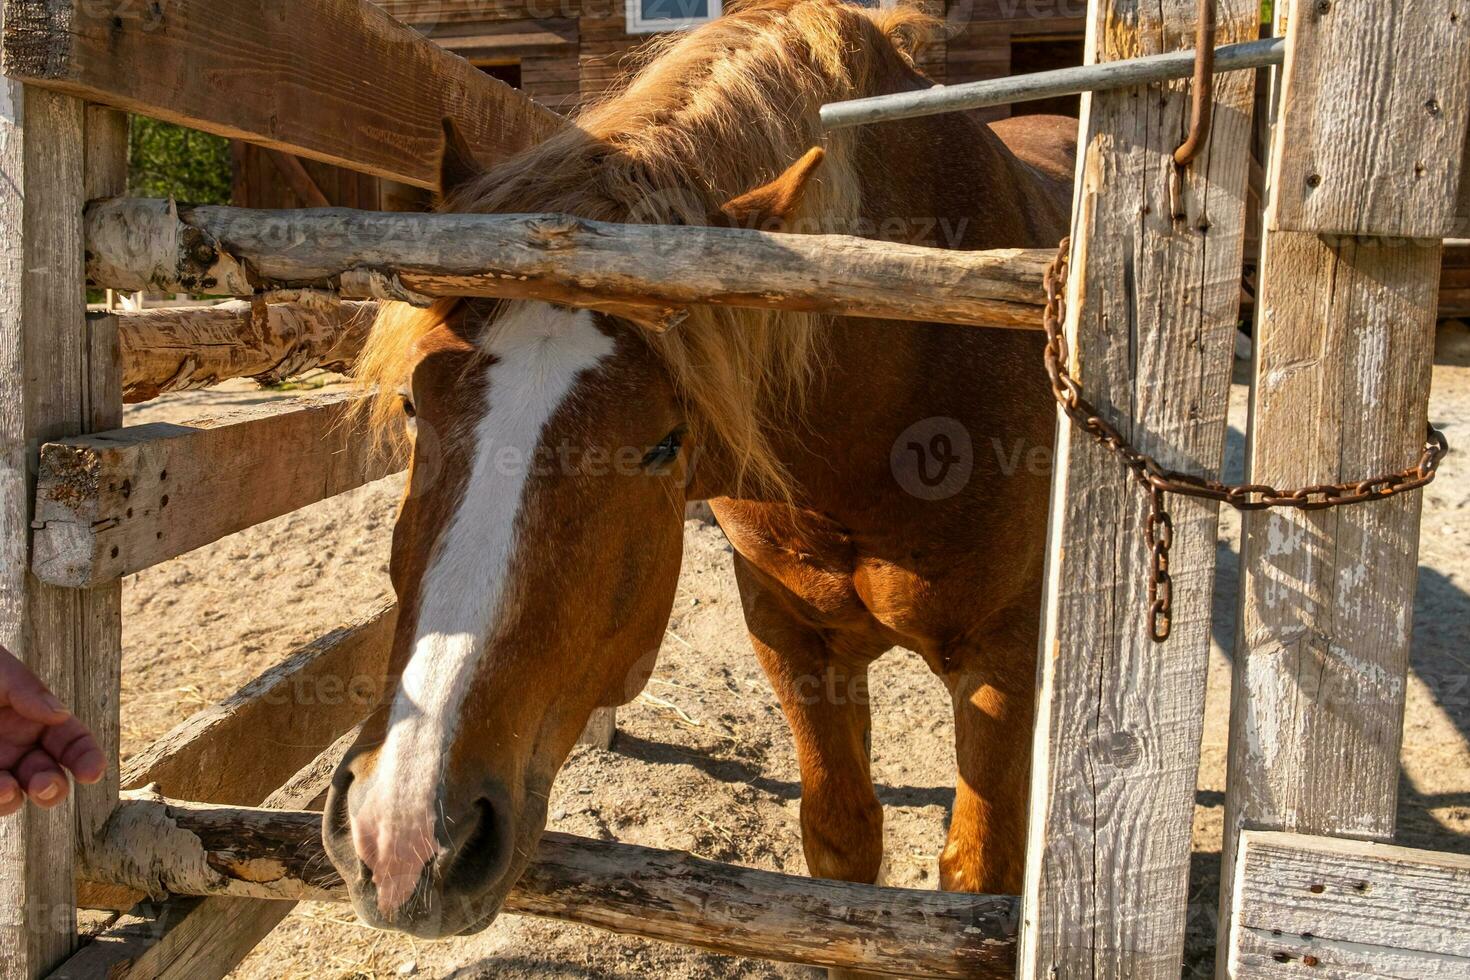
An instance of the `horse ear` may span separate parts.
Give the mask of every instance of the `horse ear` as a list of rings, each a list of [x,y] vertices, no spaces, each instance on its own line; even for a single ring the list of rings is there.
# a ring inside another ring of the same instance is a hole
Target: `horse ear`
[[[444,139],[440,164],[440,184],[439,191],[441,199],[483,174],[485,169],[476,158],[467,141],[453,120],[446,117],[442,122]]]
[[[813,147],[781,175],[773,181],[733,199],[721,207],[723,222],[732,226],[782,232],[801,204],[809,182],[825,158],[825,151],[819,147]]]

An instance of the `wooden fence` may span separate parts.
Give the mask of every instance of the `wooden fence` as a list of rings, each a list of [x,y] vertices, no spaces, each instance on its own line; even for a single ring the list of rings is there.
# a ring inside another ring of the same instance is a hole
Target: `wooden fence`
[[[394,471],[401,461],[371,456],[336,425],[356,395],[309,398],[213,426],[120,428],[122,403],[223,380],[350,364],[379,300],[467,294],[531,297],[608,308],[660,330],[688,304],[712,302],[1020,328],[1038,324],[1044,254],[1014,251],[974,254],[732,230],[608,226],[557,216],[486,217],[247,212],[125,200],[126,109],[419,186],[431,186],[443,118],[453,118],[487,162],[521,150],[553,131],[559,120],[359,0],[196,0],[111,6],[82,0],[3,0],[4,74],[0,92],[0,358],[0,637],[73,703],[115,757],[108,779],[54,812],[27,811],[0,824],[0,973],[5,977],[223,977],[301,898],[340,900],[343,891],[318,853],[315,804],[378,690],[352,691],[349,679],[382,675],[396,611],[371,610],[172,732],[122,770],[117,764],[121,577]],[[867,971],[961,977],[1178,977],[1188,915],[1192,804],[1198,770],[1218,514],[1212,503],[1177,502],[1174,635],[1161,646],[1147,641],[1145,505],[1114,459],[1062,419],[1053,503],[1027,877],[1023,896],[944,895],[793,878],[623,845],[549,835],[509,908],[727,952]],[[1465,861],[1360,842],[1392,838],[1420,504],[1413,495],[1339,512],[1254,514],[1245,522],[1243,619],[1236,653],[1219,963],[1223,976],[1470,975]],[[1296,1],[1282,14],[1288,57],[1280,78],[1253,392],[1250,469],[1257,482],[1318,483],[1402,467],[1416,455],[1426,410],[1441,243],[1468,209],[1457,197],[1470,107],[1470,20],[1435,0],[1409,0],[1388,24],[1361,4]],[[1112,423],[1167,465],[1209,476],[1221,468],[1247,209],[1252,77],[1240,73],[1218,80],[1215,133],[1206,154],[1176,182],[1171,159],[1190,110],[1186,83],[1100,93],[1084,98],[1067,329],[1075,374]],[[1091,0],[1088,48],[1096,62],[1180,50],[1193,39],[1194,0]],[[212,289],[246,301],[211,308],[87,314],[87,283],[110,288]],[[1255,38],[1257,0],[1219,0],[1222,44]],[[339,684],[352,695],[305,715],[280,694],[296,684]],[[108,929],[79,945],[77,905],[116,910]],[[278,858],[273,880],[229,874],[241,858]],[[312,250],[272,251],[283,227]],[[517,244],[559,241],[550,259]],[[147,846],[164,831],[190,848]],[[265,730],[290,728],[264,752]]]

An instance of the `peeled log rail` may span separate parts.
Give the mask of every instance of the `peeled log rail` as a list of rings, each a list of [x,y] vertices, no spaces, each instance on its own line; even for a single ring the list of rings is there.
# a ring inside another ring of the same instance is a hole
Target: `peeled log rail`
[[[370,330],[378,308],[376,303],[293,303],[233,302],[211,307],[170,308],[140,311],[117,311],[95,316],[116,318],[122,362],[124,400],[130,404],[147,401],[169,392],[208,387],[233,378],[251,378],[270,385],[312,369],[344,371],[354,362]]]
[[[143,894],[111,884],[106,890],[132,899],[119,916],[50,976],[49,980],[184,980],[216,980],[229,974],[295,907],[295,902],[189,897],[138,906]],[[293,809],[319,807],[338,764],[356,741],[358,729],[348,731],[266,797],[261,805],[266,808]]]
[[[504,907],[508,911],[591,925],[616,932],[758,958],[911,976],[998,978],[1013,976],[1019,904],[1016,898],[884,888],[786,875],[711,862],[681,853],[549,833]],[[346,901],[345,887],[322,850],[320,813],[183,804],[149,794],[124,794],[87,873],[156,895],[220,895],[287,900]]]
[[[126,762],[121,775],[122,789],[133,790],[152,785],[163,792],[213,804],[258,805],[344,732],[351,730],[379,702],[396,620],[396,605],[380,604],[365,617],[332,631],[300,649],[220,703],[205,707]],[[85,881],[79,883],[79,906],[128,910],[142,897],[136,891]],[[299,802],[283,801],[275,805],[295,809],[313,800],[315,791]]]
[[[393,299],[425,304],[433,297],[469,296],[532,299],[610,310],[648,322],[677,322],[676,308],[704,304],[813,312],[890,319],[1040,329],[1044,270],[1055,250],[997,250],[973,252],[928,248],[843,236],[775,234],[741,229],[610,224],[560,215],[488,215],[380,213],[335,209],[265,211],[218,207],[177,207],[169,201],[119,198],[95,203],[87,209],[87,276],[92,285],[104,288],[221,294],[248,297],[277,290],[322,289],[352,298]]]

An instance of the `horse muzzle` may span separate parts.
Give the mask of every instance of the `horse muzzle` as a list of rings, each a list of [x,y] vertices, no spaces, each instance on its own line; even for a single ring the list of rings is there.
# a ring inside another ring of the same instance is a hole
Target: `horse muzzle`
[[[507,790],[497,781],[485,781],[470,791],[442,794],[428,806],[406,807],[393,796],[393,787],[374,787],[370,777],[358,779],[350,757],[340,766],[329,792],[323,819],[323,839],[328,856],[341,874],[360,920],[371,926],[432,940],[477,931],[493,922],[524,864],[514,857],[531,849],[516,847],[517,820]]]

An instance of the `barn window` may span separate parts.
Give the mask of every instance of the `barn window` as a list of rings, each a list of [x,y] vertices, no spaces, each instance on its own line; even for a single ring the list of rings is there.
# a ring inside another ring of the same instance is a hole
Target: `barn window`
[[[476,63],[476,67],[481,71],[517,89],[522,88],[522,70],[519,62],[512,62],[508,63]]]
[[[627,31],[631,34],[649,33],[684,29],[708,22],[720,16],[722,9],[722,0],[627,0]]]
[[[1084,63],[1084,39],[1080,36],[1046,36],[1033,38],[1014,38],[1011,45],[1010,60],[1010,74],[1014,76],[1079,66]],[[1012,115],[1050,114],[1076,117],[1080,115],[1080,96],[1072,95],[1015,104],[1011,111]]]

